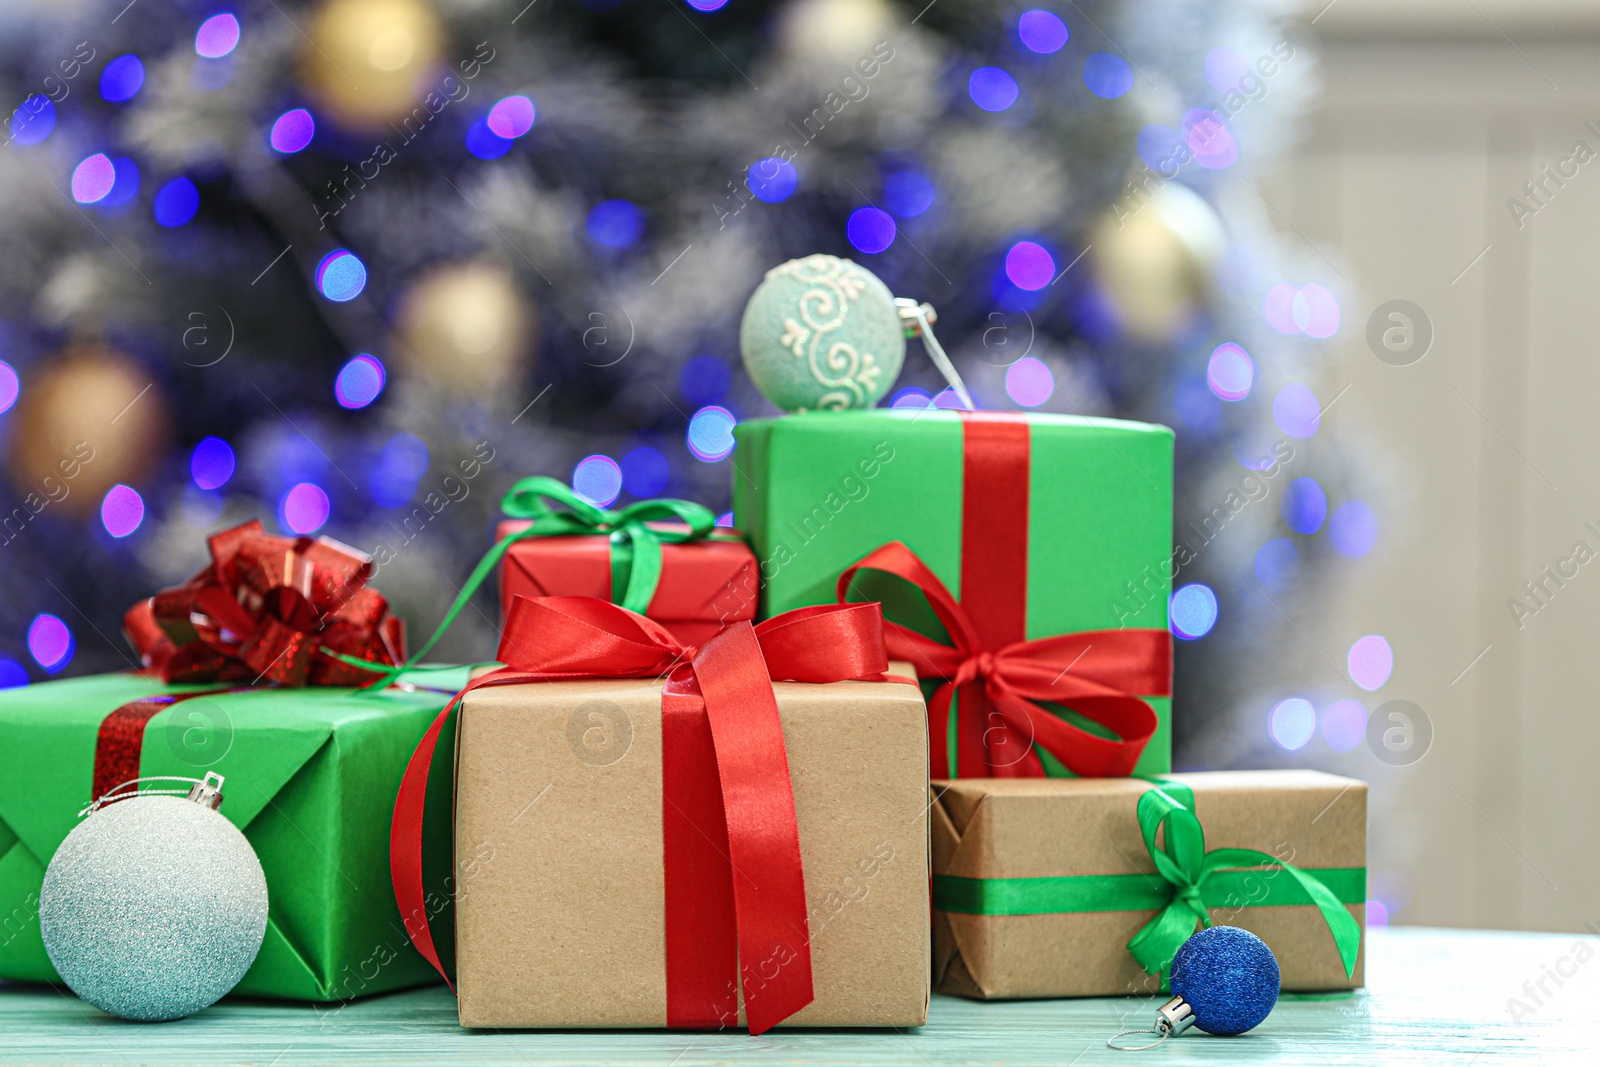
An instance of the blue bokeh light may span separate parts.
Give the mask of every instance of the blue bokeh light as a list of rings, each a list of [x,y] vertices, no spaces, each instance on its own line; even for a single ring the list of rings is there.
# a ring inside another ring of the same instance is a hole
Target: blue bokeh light
[[[1315,707],[1307,700],[1297,697],[1282,701],[1273,707],[1269,716],[1269,732],[1274,742],[1286,750],[1295,751],[1305,746],[1313,735],[1316,725]]]
[[[1127,94],[1134,85],[1134,73],[1127,61],[1114,53],[1096,52],[1085,57],[1083,68],[1083,79],[1086,86],[1094,95],[1106,99],[1115,99]]]
[[[920,216],[932,206],[936,193],[933,182],[923,171],[910,167],[904,167],[887,172],[883,179],[883,200],[887,208],[892,214],[901,218],[910,218]]]
[[[36,663],[48,673],[56,673],[68,665],[75,651],[75,642],[69,627],[58,617],[49,613],[40,613],[31,621],[27,635],[28,648]]]
[[[574,493],[580,498],[597,507],[607,507],[615,501],[623,488],[623,473],[618,463],[607,455],[593,454],[583,458],[575,466],[571,481]]]
[[[783,202],[795,192],[798,182],[798,173],[792,162],[772,155],[751,164],[747,171],[746,185],[757,199],[769,203]]]
[[[1020,42],[1032,52],[1043,55],[1056,53],[1068,42],[1070,35],[1068,28],[1061,18],[1052,12],[1040,9],[1025,11],[1018,19],[1017,29]]]
[[[36,144],[49,136],[56,124],[56,113],[53,103],[46,96],[35,94],[25,99],[13,114],[10,126],[13,142],[22,145]]]
[[[974,104],[985,111],[998,112],[1006,110],[1014,104],[1019,96],[1020,90],[1015,78],[1005,70],[995,67],[979,67],[969,76],[968,93]]]
[[[1325,492],[1314,477],[1304,476],[1295,479],[1285,488],[1281,504],[1282,515],[1286,524],[1295,532],[1306,535],[1315,534],[1321,527],[1327,516],[1327,500]]]
[[[203,490],[217,490],[229,482],[236,470],[236,458],[234,450],[228,442],[218,437],[209,436],[197,443],[191,455],[190,465],[191,477],[196,487]]]
[[[500,136],[491,129],[486,115],[475,121],[469,128],[465,137],[465,144],[469,152],[477,158],[485,161],[497,159],[507,154],[514,145],[514,141]]]
[[[1333,510],[1328,523],[1328,536],[1337,551],[1350,558],[1361,558],[1368,554],[1375,545],[1378,532],[1376,515],[1369,505],[1359,500],[1349,500]]]
[[[269,137],[270,146],[280,154],[295,154],[306,148],[314,137],[316,126],[314,118],[304,107],[284,112],[273,124]]]
[[[188,177],[181,176],[171,180],[161,187],[154,198],[153,213],[158,224],[166,228],[180,227],[191,221],[197,212],[200,200],[198,189]]]
[[[115,103],[125,102],[138,94],[144,84],[145,72],[142,62],[136,54],[126,54],[110,60],[102,71],[99,83],[99,91],[104,100]]]
[[[357,256],[345,249],[338,249],[325,256],[316,268],[315,281],[318,290],[328,299],[335,302],[348,302],[361,294],[367,282],[367,271],[364,264]]]
[[[1226,342],[1215,348],[1208,360],[1207,382],[1212,392],[1223,401],[1235,402],[1245,399],[1251,391],[1254,375],[1254,365],[1247,352],[1238,343]]]
[[[1296,439],[1312,438],[1320,427],[1321,405],[1313,391],[1303,383],[1291,382],[1280,389],[1274,397],[1272,408],[1274,421],[1282,432]]]
[[[1169,605],[1170,628],[1173,634],[1181,639],[1192,640],[1205,636],[1214,626],[1218,616],[1218,602],[1214,592],[1209,586],[1201,583],[1192,583],[1183,586],[1173,593]]]
[[[1274,538],[1264,544],[1254,558],[1253,569],[1257,580],[1270,591],[1284,590],[1293,583],[1298,574],[1300,561],[1298,547],[1288,538]]]
[[[430,457],[426,444],[417,436],[403,432],[392,435],[381,450],[372,478],[371,495],[379,507],[400,507],[410,502],[415,495],[420,478],[428,469]]]
[[[690,452],[698,459],[704,462],[714,462],[725,458],[733,452],[735,445],[733,430],[737,423],[735,416],[725,408],[718,406],[708,406],[700,409],[691,417],[686,436]]]
[[[643,498],[653,497],[665,490],[670,478],[670,469],[666,457],[656,448],[644,444],[633,448],[624,455],[620,463],[623,488],[634,497]]]
[[[638,241],[643,233],[645,221],[643,213],[635,204],[624,199],[613,199],[599,202],[590,211],[586,219],[585,228],[591,240],[604,247],[618,249],[630,247]]]
[[[98,206],[102,211],[116,213],[116,209],[125,207],[133,201],[137,195],[141,184],[141,177],[137,166],[131,158],[124,156],[113,160],[113,183],[111,189],[99,202]]]
[[[718,403],[725,397],[731,382],[731,372],[726,362],[716,356],[703,355],[692,358],[686,362],[680,374],[679,388],[684,398],[696,407]]]
[[[385,368],[381,361],[369,354],[363,353],[354,357],[343,366],[336,378],[335,393],[338,404],[347,409],[360,409],[369,405],[382,393],[386,380]]]
[[[896,236],[896,225],[889,213],[874,207],[861,207],[852,212],[847,222],[846,234],[850,244],[863,253],[872,254],[881,253],[892,245]]]
[[[22,664],[9,658],[0,657],[0,689],[16,688],[28,685],[30,680],[26,669]]]

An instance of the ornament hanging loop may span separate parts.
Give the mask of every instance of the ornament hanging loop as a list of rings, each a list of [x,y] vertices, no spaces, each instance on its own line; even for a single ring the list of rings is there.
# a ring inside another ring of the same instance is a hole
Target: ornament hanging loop
[[[219,809],[223,801],[222,787],[225,777],[214,772],[207,772],[203,779],[181,776],[147,776],[124,782],[107,791],[78,813],[78,817],[89,815],[110,804],[140,796],[161,795],[182,796],[214,811]],[[177,782],[186,783],[187,788],[141,789],[140,784],[150,782]]]
[[[1196,1022],[1191,1006],[1180,996],[1175,996],[1158,1008],[1156,1021],[1147,1029],[1125,1030],[1107,1039],[1107,1046],[1118,1051],[1141,1051],[1156,1047],[1169,1037],[1181,1034]],[[1152,1034],[1158,1035],[1155,1041],[1137,1046],[1126,1046],[1115,1043],[1120,1039],[1131,1034],[1147,1035]]]
[[[936,312],[931,305],[907,298],[895,298],[894,305],[901,319],[907,338],[920,337],[929,356],[967,410],[975,410],[975,404],[956,369],[933,332],[932,327],[937,320]]]

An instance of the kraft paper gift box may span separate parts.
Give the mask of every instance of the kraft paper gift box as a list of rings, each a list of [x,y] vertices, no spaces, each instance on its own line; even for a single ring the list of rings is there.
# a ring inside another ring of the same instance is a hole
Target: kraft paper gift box
[[[521,480],[506,494],[502,507],[509,517],[496,528],[496,551],[505,553],[499,569],[502,619],[516,596],[592,596],[622,604],[661,623],[682,642],[693,645],[705,641],[728,623],[755,618],[758,583],[754,555],[737,531],[716,527],[713,512],[693,502],[669,499],[637,501],[617,511],[594,507],[557,479],[534,477]]]
[[[985,999],[1143,994],[1161,990],[1160,966],[1198,926],[1198,917],[1176,902],[1177,886],[1158,873],[1140,821],[1159,812],[1140,808],[1142,795],[1159,787],[1191,811],[1203,829],[1203,850],[1251,849],[1313,878],[1328,892],[1329,921],[1295,872],[1273,865],[1245,865],[1239,856],[1213,855],[1213,872],[1195,864],[1181,878],[1195,876],[1212,923],[1240,926],[1259,935],[1276,954],[1285,991],[1346,990],[1363,985],[1366,866],[1366,784],[1310,770],[1173,774],[1154,782],[1131,779],[964,780],[935,782],[932,811],[935,985],[938,991]],[[1136,944],[1156,973],[1146,972],[1128,946],[1159,915],[1167,925]],[[1171,821],[1163,824],[1159,841],[1172,841]]]
[[[1170,769],[1170,681],[1167,607],[1173,571],[1173,431],[1163,426],[1106,419],[1037,414],[875,409],[748,420],[736,427],[734,516],[758,555],[764,616],[806,605],[834,602],[839,575],[887,542],[903,542],[957,599],[979,635],[980,650],[994,652],[1016,642],[1068,634],[1121,631],[1121,642],[1138,638],[1150,688],[1129,691],[1150,707],[1146,725],[1126,731],[1129,751],[1108,762],[1085,762],[1081,773],[1151,775]],[[980,690],[963,689],[943,737],[935,728],[932,763],[936,777],[1015,773],[1015,759],[983,756],[982,741],[960,740],[958,723],[981,736],[987,724]],[[856,583],[859,598],[884,601],[886,618],[928,634],[932,622],[925,607],[906,601],[894,582]],[[1067,764],[1042,745],[1035,748],[1041,770],[1050,775],[1070,774]],[[1058,706],[1051,709],[1094,733],[1096,729]],[[1081,675],[1108,644],[1073,669]],[[919,677],[931,678],[926,662],[917,662]]]
[[[729,643],[755,632],[743,623],[723,632],[693,660],[707,708],[698,711],[654,674],[683,662],[665,631],[642,637],[650,623],[605,603],[598,627],[631,635],[623,644],[651,676],[516,682],[532,668],[547,669],[567,639],[519,625],[545,604],[576,611],[577,598],[516,601],[499,654],[513,684],[494,684],[495,674],[477,677],[456,712],[454,818],[456,869],[454,951],[460,1022],[467,1027],[710,1028],[788,1026],[904,1027],[925,1022],[930,980],[927,842],[926,712],[918,688],[904,681],[768,682],[766,670],[782,678],[781,655],[763,636],[758,682],[777,702],[772,724],[788,769],[778,777],[793,797],[761,815],[762,826],[781,824],[780,808],[791,803],[804,889],[788,918],[765,927],[746,924],[786,883],[744,843],[751,831],[746,809],[716,798],[756,794],[739,769],[770,765],[727,724],[748,714],[748,698],[712,704]],[[422,796],[432,794],[422,767],[438,768],[429,740],[414,759],[396,816],[397,893],[408,916],[421,904],[420,855]],[[815,998],[791,1016],[778,1000],[780,985],[796,979],[808,954]],[[604,673],[592,662],[575,668],[568,658],[568,673]]]

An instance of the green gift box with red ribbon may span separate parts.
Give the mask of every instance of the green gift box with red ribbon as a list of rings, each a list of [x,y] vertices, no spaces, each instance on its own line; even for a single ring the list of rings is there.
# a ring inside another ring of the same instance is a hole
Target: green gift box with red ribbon
[[[381,689],[356,689],[405,659],[403,628],[371,585],[371,560],[334,540],[273,536],[254,521],[211,536],[211,562],[189,581],[137,603],[123,623],[143,669],[49,682],[0,692],[0,979],[58,982],[39,932],[39,893],[48,863],[89,802],[136,778],[225,776],[221,814],[240,828],[260,859],[268,884],[269,916],[262,948],[236,991],[248,995],[330,1002],[434,981],[434,972],[410,944],[390,887],[388,828],[403,769],[429,723],[468,679],[468,668],[423,668],[402,672]]]
[[[1171,641],[1166,618],[1172,578],[1173,432],[1164,426],[1106,419],[1026,413],[879,409],[812,413],[746,421],[736,428],[734,517],[757,553],[764,616],[837,599],[883,601],[891,656],[910,660],[928,683],[934,777],[1098,776],[1151,775],[1170,770]]]

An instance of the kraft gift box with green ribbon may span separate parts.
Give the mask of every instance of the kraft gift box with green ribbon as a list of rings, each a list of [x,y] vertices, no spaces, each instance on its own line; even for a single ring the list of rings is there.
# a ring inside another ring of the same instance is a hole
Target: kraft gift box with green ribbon
[[[889,622],[939,639],[955,693],[954,712],[932,723],[934,777],[1157,774],[1170,769],[1170,639],[1166,620],[1173,564],[1173,431],[1163,426],[1106,419],[1043,414],[879,409],[843,412],[826,411],[747,421],[736,427],[734,522],[752,539],[762,583],[762,617],[836,599],[840,575],[859,564],[850,598],[881,600]],[[1076,743],[1056,744],[1046,713],[1083,730]],[[895,657],[912,660],[923,680],[939,677],[928,657],[892,647]],[[930,711],[951,705],[929,686]],[[874,552],[897,541],[891,562]],[[1087,751],[1097,746],[1109,749],[1104,759]],[[1055,638],[1081,634],[1076,645]]]
[[[0,692],[0,979],[59,982],[42,944],[38,919],[39,892],[47,864],[93,797],[94,782],[166,775],[195,778],[212,771],[225,776],[221,813],[243,831],[262,863],[269,891],[269,917],[262,948],[236,993],[328,1002],[435,981],[437,977],[411,946],[390,888],[389,827],[399,783],[410,754],[434,717],[468,680],[468,668],[429,669],[401,674],[397,685],[377,692],[330,686],[163,685],[160,678],[129,672],[54,681]]]
[[[932,831],[935,985],[942,992],[987,999],[1157,993],[1178,948],[1202,925],[1233,925],[1255,932],[1274,950],[1285,991],[1346,990],[1363,985],[1367,790],[1363,782],[1314,771],[1280,770],[1174,774],[1155,779],[966,779],[933,783]]]

